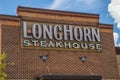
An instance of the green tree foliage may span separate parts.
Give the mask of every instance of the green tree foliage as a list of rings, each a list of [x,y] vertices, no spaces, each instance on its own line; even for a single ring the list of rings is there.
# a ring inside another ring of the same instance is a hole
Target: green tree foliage
[[[5,72],[6,66],[9,65],[14,65],[14,63],[10,62],[5,62],[5,61],[7,57],[7,55],[4,51],[0,56],[0,80],[6,80],[7,74]]]

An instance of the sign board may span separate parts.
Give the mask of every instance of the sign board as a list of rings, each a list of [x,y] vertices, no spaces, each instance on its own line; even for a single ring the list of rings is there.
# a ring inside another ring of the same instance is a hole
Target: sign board
[[[99,28],[86,26],[77,26],[73,25],[59,24],[42,23],[38,22],[32,22],[22,21],[22,26],[21,33],[22,31],[21,38],[21,44],[22,48],[40,49],[59,50],[78,50],[85,51],[83,50],[94,51],[100,51],[101,49],[100,39],[100,35]]]

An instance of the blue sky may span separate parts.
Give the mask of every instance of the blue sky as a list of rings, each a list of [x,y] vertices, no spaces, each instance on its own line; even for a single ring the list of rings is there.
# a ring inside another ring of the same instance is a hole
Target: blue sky
[[[120,17],[120,13],[117,12],[120,10],[120,0],[0,0],[0,14],[14,15],[18,15],[16,14],[16,10],[17,6],[23,6],[39,8],[51,9],[58,10],[72,11],[77,12],[92,13],[101,15],[100,16],[100,23],[111,24],[115,25],[114,26],[114,32],[115,46],[120,46],[120,19],[117,19]],[[108,6],[109,4],[109,8]],[[117,5],[119,6],[116,6]]]

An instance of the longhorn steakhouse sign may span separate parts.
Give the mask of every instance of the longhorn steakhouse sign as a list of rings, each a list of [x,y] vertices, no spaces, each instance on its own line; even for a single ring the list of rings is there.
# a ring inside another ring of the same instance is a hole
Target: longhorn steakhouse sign
[[[99,28],[86,26],[77,26],[73,25],[57,24],[44,23],[36,22],[32,22],[22,21],[22,26],[21,33],[22,31],[22,36],[21,40],[22,48],[44,49],[48,49],[52,50],[50,49],[59,50],[73,50],[90,51],[101,51],[100,36]]]

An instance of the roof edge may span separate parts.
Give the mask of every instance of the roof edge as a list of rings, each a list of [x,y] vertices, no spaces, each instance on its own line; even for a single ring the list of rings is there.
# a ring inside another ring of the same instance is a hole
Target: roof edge
[[[21,19],[20,18],[19,16],[10,15],[0,14],[0,20],[13,20],[17,21]]]
[[[19,6],[18,6],[17,10],[18,15],[20,14],[18,12],[21,11],[30,12],[43,13],[55,14],[60,15],[71,16],[69,15],[74,16],[81,16],[79,17],[85,16],[83,17],[87,16],[85,17],[95,18],[99,18],[99,14],[85,13],[76,12],[68,11],[57,10],[49,9],[35,8],[31,7]]]
[[[120,55],[120,46],[116,46],[118,47],[115,47],[116,53],[118,55]]]
[[[101,28],[109,29],[113,29],[113,25],[112,24],[108,24],[100,23],[99,26]]]

